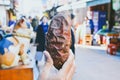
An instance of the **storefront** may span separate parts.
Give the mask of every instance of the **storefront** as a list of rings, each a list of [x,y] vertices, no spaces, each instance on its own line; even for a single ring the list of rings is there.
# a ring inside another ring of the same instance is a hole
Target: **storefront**
[[[118,26],[119,25],[120,27],[120,0],[112,0],[112,4],[113,2],[112,7],[115,11],[115,25]]]
[[[110,0],[92,0],[87,2],[87,6],[94,6],[103,4],[110,3]]]
[[[107,25],[109,28],[108,23],[108,22],[110,18],[109,19],[110,15],[110,0],[91,0],[93,1],[88,1],[87,4],[88,8],[89,6],[89,11],[92,11],[92,19],[93,19],[96,30],[97,31],[103,28],[104,25]]]

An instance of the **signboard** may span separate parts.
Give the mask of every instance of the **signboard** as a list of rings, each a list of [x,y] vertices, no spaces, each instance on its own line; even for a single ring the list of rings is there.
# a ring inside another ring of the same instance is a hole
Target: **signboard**
[[[110,3],[111,0],[88,0],[87,2],[87,6],[94,6],[103,4]]]

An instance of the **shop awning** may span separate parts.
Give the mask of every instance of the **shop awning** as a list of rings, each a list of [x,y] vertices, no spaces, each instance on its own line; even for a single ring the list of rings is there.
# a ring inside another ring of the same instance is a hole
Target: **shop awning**
[[[88,8],[90,6],[94,6],[103,4],[110,3],[111,0],[91,0],[93,1],[88,1],[87,4]]]

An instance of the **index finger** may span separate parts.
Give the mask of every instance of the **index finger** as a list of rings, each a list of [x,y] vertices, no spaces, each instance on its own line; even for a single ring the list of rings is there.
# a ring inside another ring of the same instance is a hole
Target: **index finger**
[[[69,56],[67,60],[62,67],[59,72],[59,75],[66,77],[67,77],[68,72],[71,70],[72,66],[74,63],[74,56],[72,51],[70,49],[70,52]]]

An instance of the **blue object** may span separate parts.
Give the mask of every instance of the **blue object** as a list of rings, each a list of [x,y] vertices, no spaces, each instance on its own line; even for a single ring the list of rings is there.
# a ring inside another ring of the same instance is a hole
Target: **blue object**
[[[4,50],[6,47],[8,50],[9,46],[13,45],[13,43],[5,38],[3,38],[0,42],[0,54],[4,55],[5,51]]]
[[[102,29],[103,25],[106,25],[106,19],[107,13],[105,12],[99,11],[98,24],[98,30]]]
[[[93,21],[94,25],[95,33],[101,29],[102,29],[103,26],[107,24],[106,23],[107,12],[97,11],[93,11]]]
[[[91,1],[87,1],[87,6],[94,6],[107,3],[110,3],[111,0],[93,0]]]
[[[8,23],[8,25],[9,27],[17,22],[10,20]]]
[[[31,26],[29,22],[26,22],[27,26],[27,28],[31,29],[30,28],[30,26]]]
[[[45,24],[45,26],[43,22],[40,24],[43,29],[43,30],[45,34],[48,30],[48,23]]]
[[[94,24],[92,19],[90,19],[89,22],[90,28],[93,29],[94,29]]]

